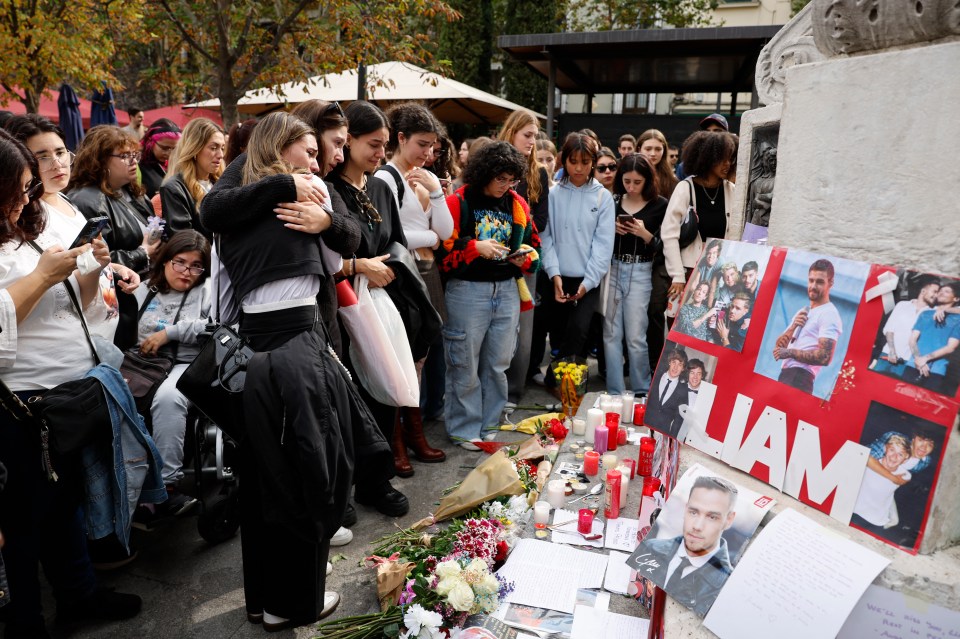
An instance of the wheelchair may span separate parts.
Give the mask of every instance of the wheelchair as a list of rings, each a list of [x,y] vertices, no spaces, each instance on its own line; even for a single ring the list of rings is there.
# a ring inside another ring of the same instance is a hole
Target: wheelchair
[[[239,457],[237,443],[199,410],[192,406],[188,413],[183,466],[184,477],[179,482],[180,489],[196,498],[199,506],[198,533],[208,544],[218,544],[235,536],[240,524],[240,513],[238,499],[239,477]]]

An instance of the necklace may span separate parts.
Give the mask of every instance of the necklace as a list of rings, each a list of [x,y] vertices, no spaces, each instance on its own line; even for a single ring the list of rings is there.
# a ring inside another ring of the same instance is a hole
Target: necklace
[[[722,181],[717,187],[713,195],[712,196],[704,185],[700,185],[704,193],[709,200],[711,205],[714,205],[717,198],[718,198],[720,191],[722,187]]]

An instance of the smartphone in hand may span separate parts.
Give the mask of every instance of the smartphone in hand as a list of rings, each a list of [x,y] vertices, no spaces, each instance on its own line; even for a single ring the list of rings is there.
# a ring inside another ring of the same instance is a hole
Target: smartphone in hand
[[[617,221],[621,224],[628,224],[635,219],[632,215],[626,214],[621,214],[617,216]]]
[[[515,258],[527,255],[533,252],[534,248],[522,248],[506,256],[506,260],[511,260]]]
[[[109,227],[109,218],[105,216],[101,216],[88,219],[78,235],[68,249],[73,249],[91,243],[105,228]]]

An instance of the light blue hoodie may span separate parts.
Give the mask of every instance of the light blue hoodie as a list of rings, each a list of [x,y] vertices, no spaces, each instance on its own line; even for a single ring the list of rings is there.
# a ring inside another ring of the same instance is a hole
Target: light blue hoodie
[[[611,194],[597,181],[592,178],[581,187],[577,187],[565,180],[554,185],[549,192],[549,223],[546,230],[541,233],[542,265],[551,279],[557,275],[583,278],[583,285],[586,291],[596,288],[609,269],[614,245],[615,229],[615,208]]]

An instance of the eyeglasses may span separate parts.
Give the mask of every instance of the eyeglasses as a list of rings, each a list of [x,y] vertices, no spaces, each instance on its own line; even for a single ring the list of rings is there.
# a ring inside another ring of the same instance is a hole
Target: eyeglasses
[[[602,173],[611,172],[615,172],[617,168],[617,164],[608,164],[604,165],[596,165],[596,171]]]
[[[372,231],[374,223],[378,224],[382,222],[382,218],[377,209],[364,190],[356,190],[354,197],[367,219],[368,228]]]
[[[33,179],[26,189],[24,189],[23,193],[27,198],[29,200],[34,200],[43,194],[43,182],[38,178],[33,178]]]
[[[520,180],[510,177],[496,176],[493,181],[501,186],[506,185],[512,188],[516,187],[520,182]]]
[[[133,165],[139,162],[141,158],[141,154],[138,152],[133,153],[111,154],[111,158],[112,157],[118,158],[128,165]]]
[[[41,171],[49,171],[57,167],[66,168],[71,166],[75,158],[75,153],[65,150],[56,151],[53,155],[48,155],[37,157],[38,164]]]
[[[324,116],[335,113],[341,117],[345,117],[344,112],[338,102],[335,101],[328,104],[328,105],[324,110],[322,114]]]
[[[202,267],[188,265],[185,261],[175,259],[170,261],[172,268],[179,273],[184,273],[188,272],[192,275],[197,276],[201,275],[206,270]]]

